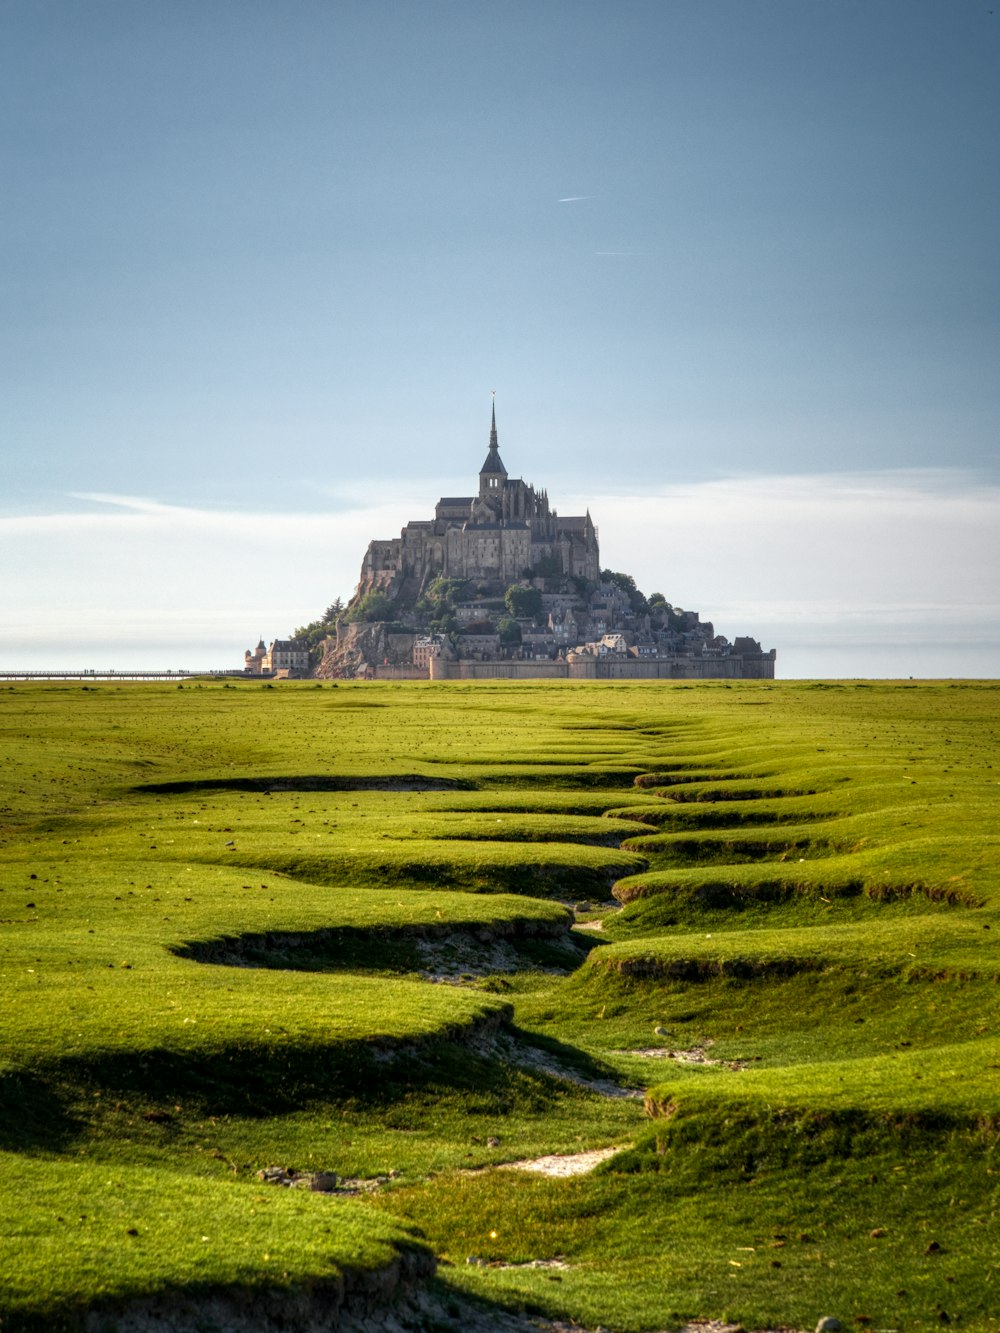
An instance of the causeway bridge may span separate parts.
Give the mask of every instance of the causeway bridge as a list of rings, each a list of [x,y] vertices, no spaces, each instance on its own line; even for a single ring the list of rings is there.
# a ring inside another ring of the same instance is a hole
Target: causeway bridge
[[[12,669],[0,669],[0,680],[80,680],[84,681],[117,680],[180,680],[196,677],[246,677],[242,669],[192,671],[181,669],[157,670],[153,669],[125,670],[103,669],[64,670]]]

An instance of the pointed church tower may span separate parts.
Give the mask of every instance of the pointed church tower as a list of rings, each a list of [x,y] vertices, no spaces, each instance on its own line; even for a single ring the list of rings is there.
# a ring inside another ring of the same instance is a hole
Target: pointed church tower
[[[480,498],[497,497],[501,496],[508,473],[499,456],[495,411],[495,398],[494,396],[488,455],[480,471],[480,481],[479,492]]]

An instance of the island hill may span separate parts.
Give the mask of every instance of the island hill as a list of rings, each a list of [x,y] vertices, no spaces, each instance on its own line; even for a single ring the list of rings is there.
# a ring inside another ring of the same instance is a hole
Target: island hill
[[[774,678],[775,651],[763,652],[757,640],[739,636],[732,644],[696,613],[676,608],[659,592],[645,598],[629,575],[600,568],[598,532],[589,514],[563,518],[550,504],[547,493],[509,475],[500,456],[494,405],[487,456],[480,470],[477,495],[439,499],[432,519],[409,521],[398,538],[372,540],[364,557],[358,588],[346,608],[336,601],[319,621],[296,631],[292,640],[277,640],[244,654],[249,674],[311,674],[316,677],[415,678]]]

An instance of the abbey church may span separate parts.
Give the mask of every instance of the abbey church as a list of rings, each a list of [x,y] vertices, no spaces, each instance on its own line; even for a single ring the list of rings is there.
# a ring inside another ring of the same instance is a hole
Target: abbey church
[[[480,470],[478,495],[467,497],[443,497],[437,502],[434,519],[410,521],[397,539],[371,541],[363,563],[359,592],[385,591],[393,595],[416,595],[428,580],[438,576],[474,581],[479,585],[494,585],[498,593],[541,569],[556,577],[598,582],[600,570],[597,531],[589,515],[562,518],[551,508],[545,491],[538,491],[521,479],[511,479],[500,457],[494,404],[487,457]]]

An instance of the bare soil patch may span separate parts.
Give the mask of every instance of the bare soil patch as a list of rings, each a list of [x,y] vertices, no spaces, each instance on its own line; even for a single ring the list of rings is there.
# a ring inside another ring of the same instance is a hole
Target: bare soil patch
[[[508,1034],[501,1031],[494,1033],[485,1031],[481,1036],[477,1035],[468,1043],[481,1054],[500,1058],[508,1062],[538,1071],[604,1097],[617,1099],[640,1100],[644,1097],[644,1089],[624,1087],[610,1078],[590,1077],[560,1062],[556,1056],[537,1047],[518,1042]]]
[[[675,1049],[667,1047],[653,1047],[615,1051],[613,1055],[653,1059],[671,1060],[681,1064],[719,1067],[734,1070],[742,1070],[748,1068],[752,1061],[748,1059],[719,1060],[709,1056],[709,1049],[714,1043],[709,1040],[686,1049]]]
[[[586,1174],[593,1170],[596,1166],[624,1150],[622,1145],[573,1154],[555,1154],[503,1164],[499,1169],[527,1171],[553,1178],[566,1178]],[[538,1266],[540,1261],[536,1261],[534,1266]]]

